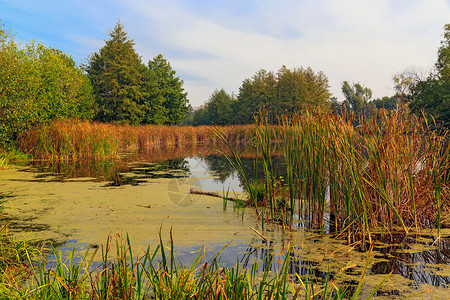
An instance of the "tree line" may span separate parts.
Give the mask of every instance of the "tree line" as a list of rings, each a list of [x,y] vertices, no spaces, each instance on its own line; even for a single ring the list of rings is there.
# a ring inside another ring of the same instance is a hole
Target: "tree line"
[[[316,73],[310,68],[295,68],[291,70],[284,66],[276,73],[262,69],[257,72],[252,78],[244,80],[237,96],[228,93],[223,89],[214,91],[204,105],[191,111],[187,124],[198,125],[215,124],[220,125],[253,123],[253,118],[262,109],[269,111],[272,122],[277,122],[277,116],[301,112],[303,108],[310,106],[320,106],[335,112],[345,111],[369,117],[375,115],[379,109],[393,110],[399,109],[409,113],[421,114],[424,110],[436,123],[437,127],[450,128],[450,23],[444,26],[443,39],[439,48],[437,61],[432,71],[428,74],[422,75],[415,71],[410,70],[393,76],[395,94],[374,99],[370,88],[366,87],[359,83],[343,82],[341,88],[344,98],[344,102],[338,102],[336,97],[332,96],[329,89],[328,80],[323,72]]]
[[[0,146],[12,145],[19,134],[32,126],[59,118],[75,118],[106,122],[137,124],[196,125],[215,124],[219,125],[252,123],[261,109],[268,110],[270,122],[277,122],[278,116],[295,114],[307,107],[321,107],[337,112],[344,110],[369,116],[375,114],[377,109],[401,109],[407,112],[420,114],[425,110],[435,121],[438,126],[450,127],[450,25],[446,25],[434,68],[429,74],[422,75],[409,71],[393,76],[395,95],[372,100],[372,91],[359,83],[342,82],[342,90],[345,100],[340,102],[330,94],[328,78],[322,71],[314,72],[310,67],[289,69],[284,65],[276,72],[260,69],[253,77],[243,80],[237,96],[220,89],[214,91],[204,105],[195,110],[190,107],[182,81],[161,53],[145,64],[135,50],[133,40],[129,38],[121,23],[117,22],[102,48],[90,55],[85,65],[77,65],[71,56],[61,51],[33,41],[24,44],[16,41],[13,34],[0,24]]]
[[[342,103],[338,102],[336,97],[332,97],[327,78],[323,72],[316,73],[310,68],[295,68],[291,70],[283,66],[276,74],[262,69],[257,72],[252,78],[244,80],[237,97],[232,94],[227,93],[224,89],[216,90],[212,93],[207,102],[196,110],[192,111],[188,123],[196,126],[214,124],[219,125],[242,124],[249,124],[254,122],[254,116],[258,115],[261,110],[268,112],[270,123],[279,123],[279,117],[298,113],[308,107],[319,107],[336,112],[346,111],[369,116],[376,114],[377,110],[382,108],[390,110],[398,108],[398,100],[395,96],[372,99],[372,92],[370,88],[365,87],[359,83],[350,83],[346,80],[342,84],[342,89],[345,99]]]
[[[254,122],[254,115],[257,115],[261,109],[267,110],[270,114],[269,116],[272,122],[276,122],[278,116],[282,114],[289,115],[306,107],[311,106],[328,106],[331,94],[329,90],[329,86],[328,79],[323,72],[315,72],[310,68],[299,68],[289,69],[283,65],[277,73],[260,69],[252,78],[244,80],[239,90],[238,96],[236,97],[227,93],[223,89],[214,91],[207,102],[193,113],[191,121],[193,125],[201,125],[213,123],[220,125],[233,124],[248,124]]]
[[[59,118],[74,118],[105,122],[136,124],[165,124],[169,125],[180,124],[186,117],[190,106],[183,85],[183,81],[178,77],[168,61],[160,54],[145,64],[136,52],[133,40],[129,38],[122,25],[119,21],[110,32],[104,46],[90,56],[84,65],[77,65],[71,56],[59,50],[46,46],[39,42],[33,41],[23,43],[16,41],[13,34],[0,24],[0,146],[4,148],[13,144],[20,133],[33,126]]]

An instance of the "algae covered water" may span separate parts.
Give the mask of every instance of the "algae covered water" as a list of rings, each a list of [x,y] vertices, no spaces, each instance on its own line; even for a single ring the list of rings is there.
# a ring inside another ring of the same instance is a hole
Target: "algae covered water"
[[[252,209],[235,207],[232,202],[225,203],[221,198],[189,194],[191,188],[227,194],[234,197],[243,197],[243,188],[239,176],[231,167],[225,158],[217,155],[194,155],[156,162],[146,159],[127,159],[127,155],[122,161],[99,164],[74,164],[58,165],[45,162],[36,162],[30,165],[10,168],[0,172],[0,192],[7,196],[5,219],[14,235],[55,245],[62,253],[68,253],[74,248],[81,252],[104,244],[108,235],[128,235],[134,247],[143,251],[148,247],[155,249],[159,242],[159,230],[164,240],[169,240],[169,231],[172,231],[176,254],[183,263],[189,263],[200,248],[210,257],[221,250],[221,263],[225,266],[233,266],[238,262],[245,266],[257,260],[260,264],[261,269],[275,269],[281,252],[290,245],[294,250],[291,254],[291,272],[322,280],[329,274],[336,283],[350,284],[359,280],[368,255],[338,239],[308,231],[304,225],[309,220],[298,220],[294,231],[284,230],[278,225],[266,225],[263,231]],[[386,238],[386,242],[376,242],[365,281],[368,291],[379,283],[386,274],[393,273],[377,294],[379,298],[410,295],[428,290],[426,294],[417,295],[419,299],[433,296],[438,299],[444,299],[450,283],[450,234],[444,230],[440,238],[431,231],[425,230],[420,233]],[[244,163],[249,172],[257,174],[258,163],[253,159],[245,159]]]

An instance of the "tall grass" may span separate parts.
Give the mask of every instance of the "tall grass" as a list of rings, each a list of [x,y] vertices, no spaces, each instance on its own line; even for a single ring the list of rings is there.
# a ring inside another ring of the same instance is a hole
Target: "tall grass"
[[[24,287],[24,281],[32,275],[32,266],[26,263],[39,257],[41,252],[36,246],[25,240],[18,241],[13,239],[8,233],[8,226],[3,224],[0,228],[0,299],[18,299],[16,292]]]
[[[313,227],[323,231],[326,225],[339,232],[346,233],[349,242],[361,241],[363,246],[366,240],[372,243],[372,232],[381,228],[386,232],[392,232],[399,228],[406,233],[412,228],[432,227],[440,230],[442,225],[450,225],[450,177],[450,149],[447,132],[436,132],[430,129],[424,118],[413,116],[405,116],[400,112],[388,114],[382,110],[376,118],[364,119],[349,115],[334,115],[321,110],[308,110],[299,115],[282,119],[281,137],[269,133],[270,128],[263,114],[257,122],[256,139],[257,146],[262,156],[265,175],[263,179],[268,202],[269,215],[290,213],[285,220],[304,219],[310,220]],[[282,143],[284,161],[287,171],[286,182],[289,210],[277,210],[274,186],[277,176],[271,162],[274,137]]]
[[[8,167],[8,162],[6,158],[7,157],[1,156],[0,157],[0,170],[5,169]]]
[[[14,162],[16,164],[21,164],[29,161],[30,157],[16,148],[11,148],[7,149],[0,149],[0,170],[5,169],[7,169],[10,162]]]
[[[125,151],[144,152],[150,149],[160,149],[182,147],[193,145],[214,145],[220,141],[215,134],[212,126],[191,127],[191,126],[133,125],[117,125],[85,122],[70,120],[59,120],[51,123],[37,126],[22,134],[18,139],[18,145],[22,150],[30,153],[36,158],[56,160],[102,159],[117,158],[119,153]],[[256,129],[256,125],[243,125],[241,126],[225,126],[221,128],[228,142],[235,144],[252,144]]]
[[[178,261],[174,253],[172,236],[168,245],[160,238],[160,243],[152,252],[149,247],[141,256],[133,254],[130,240],[117,235],[115,242],[115,254],[111,253],[114,247],[110,236],[101,251],[101,260],[100,264],[93,262],[98,249],[91,254],[88,249],[79,262],[75,262],[75,249],[65,260],[59,251],[53,250],[56,260],[55,265],[47,269],[44,264],[38,264],[35,270],[34,281],[22,286],[17,286],[13,289],[2,290],[0,295],[17,299],[208,299],[356,299],[363,285],[364,274],[362,275],[360,284],[353,290],[346,287],[337,287],[327,276],[323,285],[318,285],[312,280],[296,274],[290,274],[290,254],[293,248],[289,246],[284,256],[279,256],[276,273],[268,270],[258,272],[259,266],[256,262],[248,268],[242,268],[238,263],[233,268],[221,268],[220,251],[206,261],[203,249],[198,251],[191,266],[187,267]],[[389,274],[368,297],[370,299]]]

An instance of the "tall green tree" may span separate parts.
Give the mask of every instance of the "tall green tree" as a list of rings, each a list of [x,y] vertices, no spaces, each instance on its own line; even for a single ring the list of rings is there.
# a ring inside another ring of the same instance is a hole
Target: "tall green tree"
[[[322,72],[316,73],[310,68],[294,68],[292,71],[283,65],[276,75],[272,72],[261,69],[250,79],[244,80],[240,88],[238,97],[234,104],[234,109],[235,123],[249,123],[253,122],[253,116],[258,114],[261,108],[268,109],[271,122],[277,122],[278,117],[282,114],[291,114],[299,111],[308,106],[329,106],[331,93],[329,91],[328,79]]]
[[[438,56],[434,71],[425,79],[417,82],[412,89],[410,107],[412,112],[419,113],[423,110],[432,115],[437,122],[439,127],[440,126],[450,127],[450,23],[444,26],[444,33],[440,48],[438,50]]]
[[[159,87],[159,82],[157,77],[155,73],[150,69],[146,67],[145,69],[144,76],[143,93],[142,97],[138,102],[142,111],[142,115],[141,124],[165,124],[168,119],[168,110],[164,105],[165,99],[162,92]]]
[[[250,79],[245,79],[239,89],[239,93],[236,101],[233,106],[234,116],[233,122],[239,124],[248,124],[254,122],[254,115],[257,115],[261,109],[270,109],[276,100],[276,86],[277,82],[274,74],[263,69],[261,69]]]
[[[168,61],[164,58],[162,54],[158,54],[154,59],[149,61],[148,67],[156,76],[159,89],[163,99],[162,105],[165,111],[165,119],[164,123],[170,125],[180,124],[186,117],[189,110],[189,106],[187,97],[187,93],[184,92],[183,81],[178,77]]]
[[[369,102],[372,97],[372,92],[370,88],[365,87],[358,83],[355,83],[351,85],[345,80],[342,85],[342,92],[345,98],[344,103],[347,108],[355,112],[360,113],[364,113],[369,105]]]
[[[321,72],[316,73],[310,68],[295,68],[292,70],[286,68],[286,66],[284,66],[277,72],[277,89],[278,97],[276,110],[280,112],[286,111],[292,114],[294,111],[299,111],[307,106],[328,106],[331,95],[329,91],[329,85],[327,77]]]
[[[0,143],[4,146],[12,144],[20,133],[34,125],[49,121],[53,119],[71,117],[89,119],[93,116],[93,96],[89,80],[81,68],[77,66],[72,58],[61,51],[45,46],[41,43],[32,41],[25,44],[16,42],[13,35],[0,25]]]
[[[232,111],[232,106],[233,100],[232,96],[226,93],[224,89],[219,90],[215,90],[211,96],[208,103],[208,109],[209,117],[212,121],[214,123],[218,125],[224,125],[229,124],[232,119],[233,112]]]
[[[142,104],[145,90],[145,78],[146,68],[141,59],[134,49],[134,41],[130,39],[124,30],[124,26],[118,21],[113,30],[109,32],[110,39],[106,40],[104,45],[99,51],[92,54],[86,67],[87,73],[91,81],[94,90],[96,103],[98,108],[94,119],[105,122],[125,122],[133,124],[140,123],[144,117]]]
[[[211,95],[207,102],[201,107],[195,111],[193,122],[193,125],[210,125],[208,124],[226,125],[232,123],[233,117],[233,103],[235,100],[232,95],[229,94],[223,89],[219,90],[215,90]]]

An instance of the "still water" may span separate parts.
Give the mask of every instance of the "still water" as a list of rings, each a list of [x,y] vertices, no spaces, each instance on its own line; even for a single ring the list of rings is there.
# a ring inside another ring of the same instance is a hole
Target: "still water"
[[[224,193],[234,197],[245,197],[240,178],[230,165],[225,157],[214,155],[199,155],[191,154],[157,162],[126,154],[121,161],[98,163],[82,163],[61,165],[39,162],[24,166],[19,166],[0,171],[0,193],[8,196],[3,222],[9,222],[9,227],[14,235],[55,245],[62,253],[69,253],[74,247],[81,253],[94,246],[105,244],[108,235],[128,235],[136,251],[143,251],[148,247],[155,249],[159,241],[160,230],[164,241],[169,241],[169,233],[172,229],[175,252],[181,261],[187,264],[192,261],[197,251],[202,247],[207,259],[227,245],[221,252],[221,261],[224,266],[235,266],[237,261],[244,266],[256,261],[260,263],[260,268],[275,270],[280,252],[290,245],[294,250],[291,254],[291,271],[323,280],[328,273],[336,284],[350,284],[358,281],[367,259],[367,254],[349,246],[339,239],[323,236],[307,230],[305,226],[299,226],[293,231],[285,231],[279,225],[266,226],[263,231],[251,208],[235,208],[232,202],[225,203],[221,198],[190,194],[189,190],[193,188]],[[379,242],[375,244],[368,271],[364,280],[367,293],[379,283],[387,273],[394,272],[377,294],[378,298],[392,299],[398,296],[407,296],[430,289],[426,294],[418,295],[417,299],[431,298],[440,299],[449,299],[450,269],[450,233],[445,231],[438,243],[436,233],[425,230],[420,233],[402,237],[391,237],[387,243]],[[261,172],[255,159],[245,158],[244,164],[249,173],[257,175]],[[268,240],[263,240],[255,231],[264,235]]]

